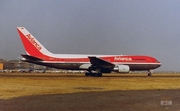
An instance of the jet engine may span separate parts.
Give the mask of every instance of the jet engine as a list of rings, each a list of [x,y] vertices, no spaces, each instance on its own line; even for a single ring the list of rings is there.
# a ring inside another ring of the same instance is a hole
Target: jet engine
[[[128,73],[130,71],[130,67],[127,65],[118,65],[114,68],[114,72],[115,71],[119,73]]]

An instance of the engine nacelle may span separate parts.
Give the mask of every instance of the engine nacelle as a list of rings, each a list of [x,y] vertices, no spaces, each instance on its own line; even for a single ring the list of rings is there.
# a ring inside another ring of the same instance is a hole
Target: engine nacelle
[[[78,68],[85,70],[90,69],[88,68],[92,65],[90,64],[83,64]]]
[[[130,67],[127,65],[116,65],[118,66],[114,68],[114,72],[115,71],[119,73],[128,73],[130,71]]]

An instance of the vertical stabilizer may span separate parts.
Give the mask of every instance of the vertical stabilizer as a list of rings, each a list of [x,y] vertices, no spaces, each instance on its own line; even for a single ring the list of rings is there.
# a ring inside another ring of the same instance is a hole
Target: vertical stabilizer
[[[23,27],[17,27],[18,32],[23,44],[27,54],[33,56],[39,57],[43,57],[45,55],[51,55],[52,53],[47,50],[38,40]]]

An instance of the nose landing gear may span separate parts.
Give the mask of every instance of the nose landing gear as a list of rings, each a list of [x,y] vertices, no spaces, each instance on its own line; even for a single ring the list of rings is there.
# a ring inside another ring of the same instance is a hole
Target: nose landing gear
[[[152,76],[153,71],[152,70],[148,70],[148,76]]]

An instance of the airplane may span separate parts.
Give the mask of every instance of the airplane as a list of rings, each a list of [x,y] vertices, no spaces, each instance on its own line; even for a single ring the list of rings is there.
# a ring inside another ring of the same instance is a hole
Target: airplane
[[[55,54],[50,52],[27,30],[23,27],[17,27],[17,30],[26,51],[26,54],[21,54],[22,58],[20,60],[22,61],[50,67],[59,69],[74,70],[86,70],[85,75],[86,76],[102,76],[102,73],[109,73],[113,72],[122,73],[128,73],[131,71],[148,71],[148,76],[152,76],[152,70],[157,68],[161,66],[161,64],[158,60],[153,57],[141,55],[98,55],[78,54]]]

